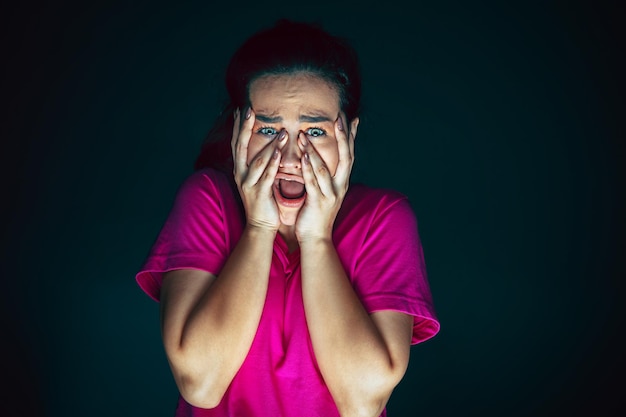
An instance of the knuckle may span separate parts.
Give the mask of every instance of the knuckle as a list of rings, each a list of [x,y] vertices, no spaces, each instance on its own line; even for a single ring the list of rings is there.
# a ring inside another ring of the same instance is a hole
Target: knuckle
[[[248,179],[243,179],[245,180],[241,181],[240,186],[243,192],[244,191],[248,191],[252,188],[250,183]]]
[[[257,158],[259,159],[255,159],[254,164],[255,167],[259,167],[259,168],[263,166],[264,164],[264,158]]]

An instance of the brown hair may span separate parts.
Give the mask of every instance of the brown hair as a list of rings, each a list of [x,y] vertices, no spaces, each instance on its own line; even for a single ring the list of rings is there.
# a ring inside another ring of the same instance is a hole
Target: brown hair
[[[341,108],[349,121],[358,116],[360,110],[361,94],[361,79],[357,53],[344,39],[331,35],[318,25],[281,19],[273,27],[260,31],[248,39],[233,55],[226,71],[225,81],[229,101],[207,135],[195,164],[196,169],[210,167],[232,173],[232,159],[230,143],[234,120],[233,115],[234,110],[249,105],[249,88],[251,83],[260,76],[287,74],[301,71],[310,72],[333,84],[338,90]]]

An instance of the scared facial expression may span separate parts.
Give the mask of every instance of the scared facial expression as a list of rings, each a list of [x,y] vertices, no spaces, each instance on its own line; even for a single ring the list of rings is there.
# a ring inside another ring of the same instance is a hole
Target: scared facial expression
[[[302,153],[298,144],[298,134],[303,133],[325,163],[331,175],[335,174],[339,159],[337,139],[335,135],[335,122],[340,114],[339,96],[335,87],[330,83],[315,75],[300,72],[295,74],[262,76],[251,83],[249,90],[249,97],[251,106],[255,113],[255,121],[248,148],[247,164],[284,129],[288,135],[287,142],[281,151],[281,161],[272,192],[279,208],[282,225],[294,225],[298,214],[307,197],[301,168]]]

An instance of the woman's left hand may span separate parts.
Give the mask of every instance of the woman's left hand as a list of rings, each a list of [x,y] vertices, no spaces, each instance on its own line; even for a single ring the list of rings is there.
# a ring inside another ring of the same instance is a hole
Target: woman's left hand
[[[296,237],[300,244],[311,241],[332,239],[333,224],[347,192],[354,159],[354,144],[356,129],[350,129],[350,133],[345,129],[346,124],[341,114],[336,121],[334,127],[338,148],[338,162],[334,176],[330,172],[329,168],[304,133],[300,132],[298,139],[298,145],[302,152],[302,173],[307,194],[305,202],[296,221]]]

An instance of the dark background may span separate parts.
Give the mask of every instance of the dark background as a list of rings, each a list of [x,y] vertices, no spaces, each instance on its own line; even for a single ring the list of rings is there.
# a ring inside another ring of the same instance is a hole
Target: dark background
[[[365,101],[353,180],[400,190],[408,195],[418,217],[432,289],[442,329],[437,337],[413,348],[410,368],[389,403],[389,416],[487,416],[624,415],[624,231],[624,74],[624,15],[615,2],[436,2],[372,6],[285,2],[161,5],[149,1],[109,2],[27,2],[0,10],[2,123],[1,128],[2,301],[1,414],[9,416],[172,416],[177,394],[160,342],[157,305],[138,289],[133,278],[167,214],[179,183],[190,173],[198,149],[225,97],[221,79],[230,54],[248,35],[282,17],[322,22],[331,32],[350,38],[362,56]]]

